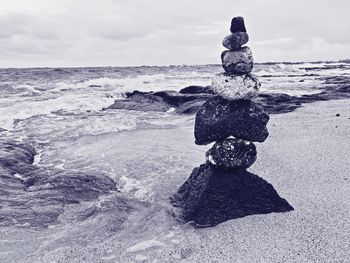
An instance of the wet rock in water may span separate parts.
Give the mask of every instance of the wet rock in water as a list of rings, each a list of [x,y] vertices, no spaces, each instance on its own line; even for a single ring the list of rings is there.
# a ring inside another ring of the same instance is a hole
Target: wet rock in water
[[[196,111],[190,110],[185,110],[184,108],[188,108],[190,104],[198,104],[199,101],[204,101],[212,96],[212,95],[209,88],[205,88],[206,93],[189,93],[188,94],[186,90],[181,93],[174,91],[145,92],[135,91],[130,93],[126,93],[127,98],[124,100],[116,100],[114,104],[108,107],[107,109],[121,109],[143,111],[160,111],[165,112],[172,108],[176,108],[181,107],[183,104],[188,103],[177,112],[180,113],[193,113]],[[198,88],[191,88],[194,92],[194,90],[198,91]]]
[[[236,75],[230,75],[226,73],[221,73],[214,76],[212,80],[212,88],[215,93],[220,96],[226,99],[226,100],[230,100],[247,99],[247,100],[252,99],[259,95],[260,83],[256,77],[252,74]]]
[[[77,172],[62,170],[55,170],[51,171],[45,170],[39,170],[25,180],[25,184],[27,191],[33,192],[45,190],[50,190],[51,192],[56,198],[62,197],[62,203],[74,203],[82,201],[86,201],[95,199],[102,194],[105,194],[115,189],[115,182],[107,176],[102,174],[85,174]]]
[[[177,216],[182,220],[186,222],[193,221],[195,225],[199,227],[214,226],[222,222],[232,219],[239,218],[255,214],[265,214],[275,212],[286,212],[294,209],[285,199],[281,198],[271,184],[259,177],[242,169],[227,170],[218,168],[210,164],[203,164],[199,167],[194,169],[188,180],[181,186],[176,194],[170,199],[173,205],[179,208]]]
[[[264,111],[262,107],[251,101],[243,100],[228,101],[218,96],[216,96],[208,100],[200,109],[196,114],[195,127],[195,142],[200,145],[207,144],[216,141],[222,141],[230,136],[254,142],[263,142],[268,136],[268,132],[266,125],[269,120],[268,114]]]
[[[43,168],[33,165],[35,150],[32,146],[14,141],[7,141],[5,142],[0,142],[0,226],[24,225],[32,227],[46,227],[57,222],[59,215],[63,213],[66,209],[68,204],[79,204],[83,201],[91,201],[96,199],[100,196],[115,191],[115,182],[110,178],[103,174],[89,174],[66,170],[61,170],[54,168]]]
[[[140,93],[132,96],[124,100],[117,100],[110,106],[106,109],[123,109],[127,110],[146,111],[159,111],[164,112],[169,110],[172,106],[165,102],[162,98],[158,96],[154,96],[153,94],[144,94]]]
[[[179,93],[184,94],[198,94],[202,93],[207,94],[215,94],[210,86],[204,86],[206,87],[200,86],[189,86],[180,90]]]
[[[160,97],[167,103],[174,107],[178,107],[187,102],[192,101],[199,99],[206,99],[211,97],[211,94],[207,93],[187,94],[183,94],[176,91],[161,91],[157,92],[154,92],[153,95],[156,96]]]
[[[242,74],[251,72],[253,68],[253,58],[252,53],[249,47],[242,47],[242,48],[235,50],[229,50],[223,51],[221,55],[222,65],[225,71],[230,74]]]
[[[206,98],[204,99],[199,99],[191,101],[186,102],[182,104],[177,108],[175,112],[181,114],[195,114],[204,104],[207,100]]]
[[[0,166],[7,170],[12,174],[18,173],[20,174],[29,172],[33,170],[33,168],[31,165],[34,160],[34,157],[36,153],[34,148],[27,144],[22,144],[18,142],[8,140],[10,141],[0,142]]]
[[[227,36],[223,39],[222,43],[224,47],[230,50],[236,50],[238,49],[249,41],[249,37],[247,33],[245,32],[236,32]]]
[[[238,17],[234,17],[231,21],[231,25],[230,30],[232,33],[239,32],[247,32],[245,26],[244,22],[244,18],[239,16]]]
[[[239,139],[230,138],[220,142],[215,143],[213,147],[209,150],[208,150],[206,154],[208,161],[215,165],[219,167],[226,168],[243,168],[245,169],[249,167],[256,161],[257,153],[255,145],[251,142]]]

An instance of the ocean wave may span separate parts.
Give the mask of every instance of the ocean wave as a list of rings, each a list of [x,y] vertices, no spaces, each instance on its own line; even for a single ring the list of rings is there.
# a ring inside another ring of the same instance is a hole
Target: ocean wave
[[[33,86],[26,84],[13,85],[6,83],[0,85],[0,94],[3,96],[7,96],[5,97],[16,95],[36,95],[40,94],[40,91],[36,90]]]
[[[61,110],[77,112],[92,111],[98,111],[114,102],[114,98],[106,97],[97,97],[92,94],[86,95],[79,95],[65,95],[50,99],[42,100],[33,100],[15,101],[11,106],[5,107],[0,107],[0,127],[10,130],[14,128],[14,124],[16,123],[16,120],[20,120],[27,119],[34,116],[51,114],[50,113]]]

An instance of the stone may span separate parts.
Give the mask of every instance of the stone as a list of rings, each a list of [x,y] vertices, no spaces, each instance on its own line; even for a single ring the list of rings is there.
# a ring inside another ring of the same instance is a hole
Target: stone
[[[245,99],[250,100],[258,96],[260,87],[260,83],[256,77],[252,74],[236,75],[230,75],[226,73],[220,73],[212,78],[212,88],[215,93],[216,94],[228,100],[232,100]]]
[[[150,112],[148,111],[164,112],[168,111],[171,107],[171,105],[167,104],[163,99],[153,96],[146,96],[145,98],[136,100],[137,99],[116,100],[112,105],[107,108],[102,110],[111,109],[117,109],[130,110],[141,111]]]
[[[229,136],[254,142],[263,142],[268,136],[268,132],[266,125],[269,120],[269,116],[260,105],[248,100],[242,100],[228,101],[218,96],[216,96],[208,100],[199,110],[196,115],[194,132],[195,138],[195,143],[199,145],[204,145],[216,141],[222,141],[229,137]]]
[[[52,167],[39,167],[33,164],[36,151],[31,145],[10,140],[3,139],[0,143],[0,209],[0,226],[27,225],[31,227],[47,227],[57,222],[60,214],[64,213],[65,209],[70,205],[88,201],[96,200],[99,196],[114,192],[116,184],[110,177],[101,173],[95,171],[90,174],[66,169],[62,170]]]
[[[131,92],[126,92],[126,99],[122,100],[121,99],[117,100],[112,105],[102,110],[115,109],[120,109],[142,111],[154,111],[165,112],[180,107],[187,102],[187,107],[193,102],[198,105],[197,102],[200,101],[203,103],[209,98],[213,96],[212,94],[208,93],[180,93],[176,91],[170,91],[148,92],[135,91]],[[193,113],[196,111],[191,111],[188,113]]]
[[[267,182],[263,179],[243,169],[228,170],[219,168],[207,163],[201,165],[193,170],[188,180],[182,185],[174,196],[170,198],[172,203],[178,209],[173,213],[182,221],[187,222],[192,221],[196,226],[201,227],[214,226],[220,223],[228,220],[256,214],[265,214],[275,212],[285,212],[294,210],[292,206],[284,199],[280,197],[272,185]]]
[[[222,43],[224,47],[230,50],[236,50],[248,42],[249,38],[248,34],[245,32],[236,32],[227,36],[223,39]]]
[[[223,51],[221,55],[222,65],[225,71],[230,74],[242,74],[251,72],[253,68],[253,58],[252,53],[249,47],[242,47],[242,48],[235,50],[229,50]]]
[[[215,143],[211,149],[207,151],[206,155],[208,161],[215,165],[219,167],[226,168],[243,168],[245,169],[249,167],[256,161],[257,153],[254,143],[239,139],[229,138],[223,141]]]
[[[198,99],[190,101],[189,101],[182,104],[175,110],[176,113],[181,114],[195,114],[204,104],[207,100],[208,99]]]
[[[198,94],[202,93],[207,94],[215,94],[210,86],[204,86],[206,87],[200,86],[187,86],[179,91],[179,93],[184,94]]]
[[[232,33],[239,32],[247,32],[245,26],[244,22],[244,18],[239,16],[240,17],[234,17],[231,22],[231,25],[230,30]]]

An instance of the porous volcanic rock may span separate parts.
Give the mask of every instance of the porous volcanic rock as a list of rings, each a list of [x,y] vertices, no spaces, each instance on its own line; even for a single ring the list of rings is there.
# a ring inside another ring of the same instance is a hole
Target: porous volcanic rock
[[[216,142],[212,148],[207,151],[206,155],[209,162],[217,166],[224,168],[243,168],[245,169],[251,166],[256,160],[257,156],[257,152],[254,143],[239,139],[229,138],[221,142]]]
[[[244,99],[251,100],[259,95],[259,90],[261,85],[257,78],[253,74],[236,75],[232,75],[225,73],[221,73],[216,75],[212,79],[212,88],[215,93],[216,94],[228,100],[233,100]]]
[[[269,135],[266,125],[269,120],[269,116],[260,105],[248,100],[242,100],[228,101],[218,96],[216,96],[208,100],[198,111],[196,115],[194,135],[195,133],[195,143],[199,145],[207,144],[215,141],[222,141],[229,137],[229,136],[254,142],[263,142]]]

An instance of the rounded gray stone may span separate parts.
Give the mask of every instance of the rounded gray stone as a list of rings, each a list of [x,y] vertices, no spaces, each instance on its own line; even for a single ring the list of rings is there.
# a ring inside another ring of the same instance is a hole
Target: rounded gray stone
[[[243,47],[236,50],[228,50],[224,51],[221,55],[222,65],[226,72],[230,74],[240,74],[249,73],[252,71],[253,67],[253,62],[254,64],[252,53],[249,47]]]
[[[222,43],[224,47],[230,50],[236,50],[248,42],[249,38],[248,34],[245,32],[236,32],[227,36],[223,39]]]

